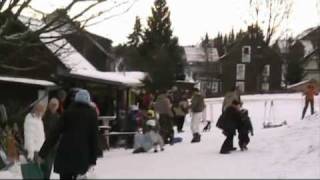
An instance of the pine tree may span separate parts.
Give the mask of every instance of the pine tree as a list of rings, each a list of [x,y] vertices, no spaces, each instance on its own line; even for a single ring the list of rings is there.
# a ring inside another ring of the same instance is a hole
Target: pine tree
[[[206,61],[209,61],[209,51],[208,53],[209,49],[208,51],[209,45],[209,38],[208,33],[206,33],[205,38],[202,40],[201,45],[202,48],[205,54],[205,57]]]
[[[229,42],[229,44],[231,44],[235,42],[235,38],[234,29],[232,28],[231,32],[230,32],[228,40]]]
[[[183,52],[182,48],[178,44],[178,39],[172,35],[171,23],[170,16],[170,12],[165,0],[155,0],[154,5],[152,8],[152,16],[149,17],[147,22],[148,26],[145,31],[143,38],[143,42],[141,46],[141,52],[144,56],[144,65],[143,70],[149,72],[153,80],[153,84],[151,86],[152,89],[167,88],[171,86],[175,80],[183,78],[183,59],[182,61]]]
[[[303,45],[299,42],[296,43],[296,44],[291,47],[289,47],[288,60],[288,67],[286,77],[287,82],[289,85],[292,84],[297,83],[301,81],[303,77],[303,69],[301,59],[303,58],[304,54],[304,49]]]
[[[128,41],[129,39],[128,44],[129,46],[138,47],[140,44],[142,40],[141,41],[142,36],[142,32],[140,19],[137,15],[136,17],[134,27],[134,29],[132,33],[128,36]]]

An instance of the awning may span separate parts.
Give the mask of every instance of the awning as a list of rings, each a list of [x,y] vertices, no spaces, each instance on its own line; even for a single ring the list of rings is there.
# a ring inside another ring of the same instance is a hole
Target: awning
[[[55,87],[58,86],[54,83],[49,81],[36,79],[26,78],[11,77],[5,76],[0,76],[0,81],[10,82],[26,84],[33,85],[41,86],[46,87]]]
[[[121,86],[136,87],[143,86],[143,82],[142,82],[147,75],[145,74],[147,73],[139,72],[104,72],[93,70],[95,71],[83,70],[79,70],[75,71],[72,71],[69,73],[71,77],[81,78],[84,79],[88,79],[102,83],[119,85]]]

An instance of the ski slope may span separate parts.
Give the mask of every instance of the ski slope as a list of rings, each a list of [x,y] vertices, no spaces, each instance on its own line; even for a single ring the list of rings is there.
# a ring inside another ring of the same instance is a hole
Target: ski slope
[[[266,179],[293,178],[305,179],[313,178],[320,179],[320,113],[309,116],[310,110],[307,111],[307,117],[303,120],[300,119],[303,106],[303,97],[299,94],[276,94],[274,95],[261,95],[243,96],[244,108],[248,109],[254,127],[255,133],[248,146],[249,150],[244,152],[238,150],[230,154],[225,155],[219,154],[220,147],[225,138],[219,129],[215,128],[216,119],[221,111],[221,98],[211,99],[206,99],[207,105],[206,119],[213,119],[213,125],[210,132],[202,133],[202,142],[195,144],[191,144],[191,134],[189,128],[190,119],[188,117],[184,128],[185,132],[177,135],[184,138],[183,142],[172,146],[166,144],[164,152],[155,153],[151,152],[140,154],[132,154],[132,150],[118,149],[113,149],[104,153],[104,157],[98,160],[97,165],[94,170],[88,173],[88,178],[137,179],[144,178],[179,178],[188,179],[211,178],[262,178]],[[21,178],[18,164],[8,171],[0,172],[0,178]],[[276,123],[286,120],[289,124],[278,128],[262,129],[262,123],[265,120],[269,120]],[[315,110],[319,113],[319,97],[316,98]],[[58,178],[58,174],[53,174],[51,178]],[[237,146],[237,138],[234,138],[234,145]],[[270,111],[271,100],[273,100],[273,106]]]

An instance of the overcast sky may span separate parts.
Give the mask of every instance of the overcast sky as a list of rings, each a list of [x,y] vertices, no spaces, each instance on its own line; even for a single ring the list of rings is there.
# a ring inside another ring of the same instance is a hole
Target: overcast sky
[[[219,32],[227,33],[233,28],[238,29],[244,27],[247,13],[248,0],[167,0],[167,3],[171,12],[171,18],[174,35],[178,37],[181,45],[188,45],[197,44],[207,31],[209,36],[213,37]],[[88,28],[89,31],[109,38],[114,41],[113,45],[126,42],[128,34],[132,32],[135,20],[135,16],[139,16],[143,25],[145,25],[147,17],[151,15],[151,8],[153,4],[153,0],[137,0],[130,9],[129,11],[119,16],[114,17],[96,25]],[[307,28],[319,25],[320,19],[316,9],[316,0],[293,0],[295,1],[290,23],[287,25],[294,35]],[[58,0],[52,1],[34,0],[34,5],[39,9],[52,9],[60,6],[69,0]],[[130,3],[109,13],[111,14],[116,14],[123,11],[129,7]],[[77,11],[76,7],[73,11]]]

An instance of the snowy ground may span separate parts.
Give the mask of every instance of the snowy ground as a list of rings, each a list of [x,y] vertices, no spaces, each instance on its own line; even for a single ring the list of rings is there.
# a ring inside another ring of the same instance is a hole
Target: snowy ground
[[[300,119],[303,106],[303,97],[299,94],[290,94],[286,95],[261,95],[245,96],[241,99],[244,101],[244,108],[248,109],[255,129],[255,135],[251,137],[251,141],[246,152],[237,151],[227,155],[222,155],[218,153],[224,138],[219,129],[215,128],[215,123],[218,116],[221,111],[221,98],[207,100],[207,109],[206,117],[214,121],[210,132],[202,133],[202,141],[197,144],[190,144],[191,134],[189,130],[189,119],[185,125],[185,132],[177,135],[184,138],[183,142],[172,146],[167,145],[164,152],[160,152],[156,154],[152,152],[141,154],[131,154],[132,150],[118,149],[113,149],[104,153],[104,157],[98,160],[97,165],[89,177],[94,178],[133,178],[137,179],[142,178],[239,178],[301,178],[299,179],[311,178],[320,179],[320,114],[317,113],[312,116],[308,116],[303,120]],[[285,120],[289,123],[286,126],[270,129],[262,129],[262,122],[267,119],[276,123]],[[17,178],[21,177],[18,165],[8,171],[0,172],[0,178]],[[319,112],[320,105],[316,102],[315,110]],[[269,108],[272,99],[274,106],[270,112]],[[57,174],[53,174],[53,178],[58,178]],[[237,145],[237,138],[235,138],[235,145]],[[320,97],[316,97],[318,103]],[[309,115],[310,109],[306,114]]]

